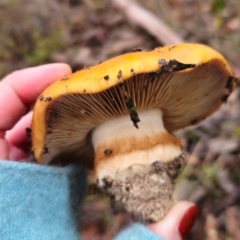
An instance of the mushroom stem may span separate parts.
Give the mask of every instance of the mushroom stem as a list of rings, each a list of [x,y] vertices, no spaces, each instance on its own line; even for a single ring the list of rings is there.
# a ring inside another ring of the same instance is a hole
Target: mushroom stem
[[[148,109],[143,111],[138,112],[141,122],[139,122],[139,129],[135,128],[127,115],[103,123],[96,128],[93,132],[92,138],[95,151],[94,170],[93,174],[98,183],[98,187],[104,187],[105,182],[103,179],[107,177],[114,179],[125,179],[134,173],[141,173],[149,171],[149,168],[154,162],[159,161],[164,163],[168,163],[172,161],[182,153],[182,145],[180,141],[172,136],[164,127],[162,117],[162,113],[160,109]],[[124,171],[130,167],[131,167],[131,171]]]

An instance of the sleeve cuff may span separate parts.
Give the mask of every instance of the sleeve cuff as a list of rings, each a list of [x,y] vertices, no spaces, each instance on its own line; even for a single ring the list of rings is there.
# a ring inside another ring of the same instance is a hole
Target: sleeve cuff
[[[79,240],[79,235],[77,228],[76,213],[77,206],[83,197],[86,185],[86,176],[81,168],[75,166],[60,168],[27,163],[22,163],[0,160],[0,211],[1,215],[0,220],[0,231],[1,239],[10,240],[23,240],[32,239],[37,240],[48,239],[55,240],[64,239]]]
[[[158,236],[154,233],[152,232],[144,226],[138,223],[136,223],[134,224],[120,232],[114,239],[115,240],[126,240],[124,239],[133,240],[163,240],[165,239]]]

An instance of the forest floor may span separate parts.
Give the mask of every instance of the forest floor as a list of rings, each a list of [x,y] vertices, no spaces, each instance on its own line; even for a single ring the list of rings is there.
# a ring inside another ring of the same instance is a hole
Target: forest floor
[[[151,30],[150,22],[145,18],[145,25],[136,23],[114,4],[118,1],[110,0],[58,0],[50,1],[32,0],[12,1],[2,0],[0,4],[0,78],[12,71],[30,66],[53,62],[68,62],[74,71],[99,62],[139,47],[149,50],[168,43],[168,40],[160,40]],[[189,162],[178,182],[176,190],[180,198],[195,202],[200,208],[199,217],[188,239],[204,239],[208,240],[235,239],[240,239],[240,98],[240,81],[238,86],[224,106],[218,111],[199,125],[176,132],[175,135],[183,141]],[[216,49],[224,55],[234,70],[236,76],[240,79],[240,1],[228,0],[197,1],[189,0],[139,0],[135,2],[141,5],[152,16],[161,21],[173,31],[173,41],[196,42],[206,44]],[[98,239],[111,239],[113,234],[132,221],[131,216],[121,209],[112,208],[109,199],[105,197],[88,196],[81,210],[81,233],[84,239],[94,239],[88,236],[94,236]]]

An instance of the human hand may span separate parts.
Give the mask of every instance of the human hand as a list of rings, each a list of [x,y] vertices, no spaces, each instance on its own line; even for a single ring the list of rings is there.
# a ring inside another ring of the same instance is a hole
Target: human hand
[[[198,213],[198,209],[197,206],[190,202],[184,201],[180,201],[175,204],[164,219],[156,223],[155,223],[148,225],[148,228],[156,234],[168,240],[180,240],[185,239],[186,235],[187,236],[191,229],[196,219]]]
[[[49,64],[41,66],[30,68],[14,72],[3,79],[0,83],[0,159],[10,160],[18,160],[27,159],[27,141],[26,128],[30,127],[32,115],[31,108],[39,94],[48,86],[55,81],[72,72],[69,66],[65,64]]]

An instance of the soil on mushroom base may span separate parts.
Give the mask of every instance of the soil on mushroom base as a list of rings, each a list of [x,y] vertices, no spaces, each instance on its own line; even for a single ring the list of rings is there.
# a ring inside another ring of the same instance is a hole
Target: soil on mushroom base
[[[132,165],[127,169],[117,173],[115,180],[107,176],[103,179],[104,185],[101,190],[102,190],[112,197],[113,197],[115,201],[121,201],[129,212],[136,216],[140,221],[149,222],[156,222],[162,219],[177,200],[174,195],[174,191],[175,181],[181,171],[186,164],[186,156],[182,153],[172,161],[167,163],[164,163],[160,161],[156,161],[150,166],[140,165]],[[126,173],[128,177],[123,177]]]

